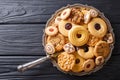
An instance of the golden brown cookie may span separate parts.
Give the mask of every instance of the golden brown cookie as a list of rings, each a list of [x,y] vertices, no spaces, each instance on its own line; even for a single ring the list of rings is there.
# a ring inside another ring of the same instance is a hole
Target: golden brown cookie
[[[61,20],[58,25],[59,32],[63,35],[67,37],[68,35],[69,30],[72,29],[73,25],[71,22],[63,20]]]
[[[73,54],[65,53],[67,52],[62,52],[62,53],[58,55],[58,59],[57,62],[58,60],[58,65],[60,68],[61,69],[64,71],[70,71],[73,67],[75,64],[75,56]]]
[[[104,41],[100,41],[95,45],[94,54],[96,57],[101,56],[105,57],[105,58],[109,55],[110,51],[110,48],[108,43]]]
[[[93,70],[94,66],[95,68],[95,63],[93,59],[90,59],[86,60],[83,64],[83,68],[85,72],[89,72],[89,71]]]
[[[91,46],[95,46],[97,42],[100,42],[98,41],[102,40],[102,38],[96,37],[92,35],[89,35],[89,39],[88,40],[87,45]]]
[[[80,10],[81,9],[72,8],[70,16],[69,15],[68,20],[75,24],[80,24],[83,19],[84,15],[83,14]]]
[[[99,56],[97,57],[96,57],[95,61],[96,65],[100,65],[104,63],[104,61],[105,61],[103,56]]]
[[[89,38],[89,34],[87,30],[87,29],[82,26],[79,26],[77,25],[73,27],[69,32],[68,36],[70,43],[71,43],[76,46],[81,46],[87,43],[87,42]]]
[[[99,18],[94,18],[89,22],[88,27],[88,29],[91,34],[97,37],[101,37],[100,38],[105,36],[105,35],[107,32],[107,26],[103,19]]]
[[[85,60],[85,59],[80,56],[80,54],[79,56],[77,52],[72,53],[74,54],[75,58],[75,64],[73,68],[72,69],[73,72],[79,72],[83,71],[83,64]]]
[[[93,54],[94,48],[92,47],[85,46],[82,48],[78,49],[78,53],[81,57],[85,59],[89,59],[94,57],[94,52]],[[83,48],[86,47],[86,50]]]
[[[55,50],[58,51],[62,50],[65,43],[65,39],[63,35],[59,34],[58,34],[54,36],[48,36],[47,41],[47,43],[51,43],[55,46]]]

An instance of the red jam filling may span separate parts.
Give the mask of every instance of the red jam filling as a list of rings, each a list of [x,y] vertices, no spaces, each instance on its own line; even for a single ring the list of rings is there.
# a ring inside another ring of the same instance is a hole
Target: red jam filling
[[[96,30],[99,30],[101,27],[99,23],[96,23],[94,26]]]
[[[66,30],[70,30],[72,28],[72,24],[70,23],[66,23],[65,28]]]
[[[55,30],[52,28],[50,28],[49,31],[52,32]]]
[[[67,13],[65,12],[62,14],[65,15]]]

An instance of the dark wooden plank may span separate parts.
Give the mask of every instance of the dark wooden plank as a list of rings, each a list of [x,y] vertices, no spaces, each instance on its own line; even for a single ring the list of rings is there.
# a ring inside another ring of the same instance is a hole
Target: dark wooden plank
[[[13,54],[20,55],[41,55],[45,54],[43,49],[42,42],[43,29],[45,25],[43,24],[16,24],[14,25],[0,25],[0,55],[13,55],[11,54],[15,55]]]
[[[119,80],[120,78],[118,74],[117,77],[109,76],[105,77],[107,76],[100,76],[100,75],[92,77],[90,76],[79,77],[75,76],[63,75],[48,75],[44,76],[28,76],[24,77],[22,76],[18,77],[12,76],[3,76],[2,75],[1,80],[57,80],[55,79],[60,80],[72,80],[70,79],[74,80],[78,79],[76,80],[88,80],[90,79],[95,80],[93,79],[102,80],[100,79],[109,80]],[[103,73],[102,75],[104,75]]]
[[[51,61],[47,61],[36,67],[23,73],[18,72],[16,69],[17,65],[25,63],[29,61],[31,61],[35,59],[39,58],[39,56],[0,56],[0,79],[3,79],[8,80],[6,79],[12,80],[16,80],[20,79],[25,80],[23,79],[30,80],[34,80],[43,79],[48,80],[49,77],[49,80],[52,80],[58,78],[58,80],[62,80],[60,79],[67,80],[71,79],[73,80],[77,80],[75,79],[80,80],[78,79],[84,80],[89,79],[93,79],[102,80],[100,79],[109,80],[116,80],[117,77],[119,77],[120,69],[119,71],[120,67],[120,64],[119,66],[120,62],[120,58],[119,58],[120,56],[112,56],[111,58],[103,68],[99,71],[88,76],[78,77],[74,76],[66,75],[62,73],[55,68],[54,68],[50,62]],[[40,57],[42,57],[41,55]],[[109,77],[106,77],[107,76]]]
[[[119,22],[120,17],[120,13],[119,9],[120,9],[119,3],[118,3],[114,1],[109,1],[105,0],[107,1],[101,0],[102,1],[91,0],[93,1],[85,0],[70,0],[72,1],[65,0],[67,1],[63,0],[58,1],[54,0],[47,1],[47,0],[43,1],[45,0],[36,0],[34,1],[32,0],[28,2],[27,0],[9,0],[11,1],[7,0],[0,0],[0,23],[37,23],[46,22],[56,10],[62,7],[68,5],[66,4],[70,4],[79,3],[86,4],[94,6],[99,9],[100,9],[100,11],[104,12],[107,17],[109,18],[112,23],[119,23],[120,21]],[[112,9],[112,13],[111,11]]]
[[[56,68],[54,68],[53,69],[52,64],[49,60],[45,62],[30,70],[23,73],[18,72],[17,70],[17,66],[21,64],[25,64],[24,63],[32,61],[37,59],[41,57],[45,57],[43,56],[0,56],[0,76],[7,75],[14,76],[12,75],[21,76],[28,76],[37,75],[38,73],[42,75],[46,74],[50,74],[52,71],[53,74],[60,73],[58,72],[57,72]],[[45,72],[46,71],[48,72]]]
[[[5,24],[4,25],[0,25],[0,55],[45,55],[45,54],[42,44],[42,40],[43,30],[45,26],[45,24],[10,24],[12,25],[8,24],[9,25]],[[114,30],[114,31],[116,35],[116,41],[117,44],[115,44],[115,48],[113,54],[116,55],[116,54],[120,55],[119,52],[119,47],[117,46],[120,46],[120,42],[119,42],[120,40],[119,39],[120,35],[118,35],[116,34],[119,34],[120,31],[119,26],[120,28],[120,24],[114,24],[112,25]]]

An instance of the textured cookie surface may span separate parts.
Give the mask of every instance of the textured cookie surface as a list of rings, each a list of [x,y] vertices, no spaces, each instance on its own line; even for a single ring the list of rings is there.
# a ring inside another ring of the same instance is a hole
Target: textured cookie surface
[[[70,71],[73,67],[75,64],[75,56],[73,54],[69,54],[65,52],[63,52],[59,55],[58,56],[58,64],[60,68],[64,71]]]

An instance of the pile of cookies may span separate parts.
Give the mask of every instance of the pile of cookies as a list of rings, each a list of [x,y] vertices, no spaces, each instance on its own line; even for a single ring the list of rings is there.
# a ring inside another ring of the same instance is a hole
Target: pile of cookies
[[[112,32],[111,33],[108,25],[104,19],[100,16],[99,12],[95,9],[90,8],[86,8],[81,6],[82,7],[67,7],[60,11],[57,15],[52,18],[52,22],[45,28],[45,41],[45,51],[50,55],[58,55],[54,57],[56,61],[56,62],[61,70],[67,72],[76,72],[74,73],[83,72],[89,72],[94,69],[94,68],[103,64],[104,64],[106,58],[109,56],[111,48],[110,46],[113,44],[114,40]]]

